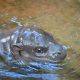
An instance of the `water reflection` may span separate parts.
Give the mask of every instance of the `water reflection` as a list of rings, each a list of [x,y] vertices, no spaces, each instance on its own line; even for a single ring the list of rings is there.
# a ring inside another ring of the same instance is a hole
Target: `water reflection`
[[[33,62],[29,64],[31,65],[30,66],[18,68],[19,67],[10,67],[6,69],[5,66],[7,67],[7,66],[1,63],[0,66],[2,66],[0,69],[0,78],[5,78],[10,79],[8,78],[13,79],[17,79],[15,80],[20,79],[29,79],[36,80],[34,79],[41,80],[60,80],[59,77],[59,75],[55,72],[58,70],[62,69],[58,64],[44,63],[46,64],[41,63],[37,63]]]
[[[24,78],[28,79],[32,79],[31,78],[33,79],[44,80],[59,80],[58,75],[56,74],[28,74],[26,75],[18,74],[14,72],[12,72],[0,71],[0,75],[3,76],[5,75],[5,77],[15,78],[14,79],[16,78],[16,80],[19,79],[26,79]]]

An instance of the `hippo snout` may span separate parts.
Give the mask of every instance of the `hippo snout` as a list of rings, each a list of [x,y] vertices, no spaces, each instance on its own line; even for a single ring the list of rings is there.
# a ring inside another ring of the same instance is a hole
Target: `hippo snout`
[[[63,46],[63,45],[56,43],[57,44],[51,43],[49,49],[49,55],[53,61],[59,62],[63,60],[64,60],[67,55],[66,50]]]
[[[54,54],[53,52],[51,56],[53,61],[55,62],[59,62],[65,59],[66,55],[66,53],[56,53]]]

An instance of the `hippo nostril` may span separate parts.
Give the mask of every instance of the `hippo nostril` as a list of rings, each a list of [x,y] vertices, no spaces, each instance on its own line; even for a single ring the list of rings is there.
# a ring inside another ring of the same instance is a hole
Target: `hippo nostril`
[[[56,52],[58,53],[53,53],[51,56],[55,58],[56,57],[62,54],[61,52]]]
[[[56,53],[60,55],[61,55],[61,52]]]

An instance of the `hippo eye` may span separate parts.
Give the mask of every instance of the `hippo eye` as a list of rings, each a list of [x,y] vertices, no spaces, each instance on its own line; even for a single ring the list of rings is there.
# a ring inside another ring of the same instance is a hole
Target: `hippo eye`
[[[43,49],[44,48],[38,47],[36,47],[34,51],[38,53],[42,53]]]
[[[47,52],[48,49],[43,47],[37,47],[33,50],[38,53],[43,53]]]

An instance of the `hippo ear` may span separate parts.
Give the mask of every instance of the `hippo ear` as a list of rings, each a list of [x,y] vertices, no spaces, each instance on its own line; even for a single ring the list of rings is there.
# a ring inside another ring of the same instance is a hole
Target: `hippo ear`
[[[21,49],[21,47],[17,45],[13,45],[12,47],[13,51],[20,51]]]

